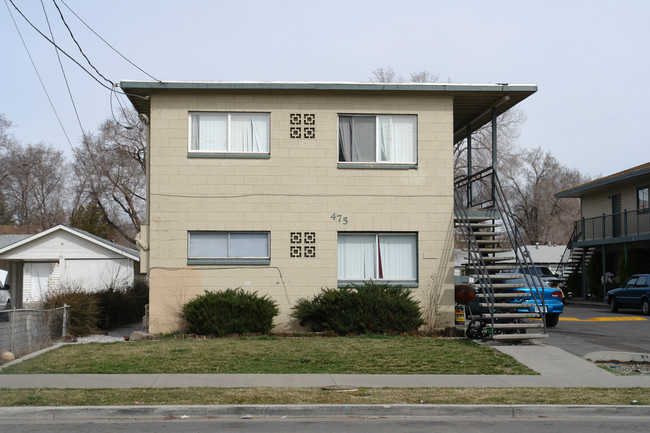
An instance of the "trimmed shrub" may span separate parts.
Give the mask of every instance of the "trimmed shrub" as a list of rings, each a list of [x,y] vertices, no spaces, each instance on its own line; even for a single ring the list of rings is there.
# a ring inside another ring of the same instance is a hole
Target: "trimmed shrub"
[[[183,317],[187,323],[188,331],[201,335],[214,335],[221,337],[232,334],[269,333],[273,326],[273,319],[279,312],[276,302],[265,296],[259,296],[257,292],[249,293],[239,288],[237,289],[228,289],[224,291],[208,291],[204,294],[193,299],[183,306]]]
[[[339,335],[401,333],[415,330],[424,324],[418,302],[411,297],[411,290],[398,286],[392,286],[384,283],[366,282],[364,284],[335,289],[325,288],[311,299],[300,298],[293,309],[292,317],[296,318],[302,326],[308,326],[311,331],[319,332],[324,331],[332,331]]]
[[[68,310],[69,319],[68,334],[75,336],[83,336],[88,335],[99,330],[100,315],[96,297],[92,293],[88,293],[77,287],[64,287],[57,292],[48,294],[44,300],[43,305],[43,309],[51,309],[63,307],[66,303],[70,306]]]
[[[145,306],[149,300],[149,289],[147,284],[143,282],[137,282],[133,286],[118,288],[110,288],[94,293],[99,309],[100,319],[99,324],[102,329],[108,329],[141,321],[144,314]]]

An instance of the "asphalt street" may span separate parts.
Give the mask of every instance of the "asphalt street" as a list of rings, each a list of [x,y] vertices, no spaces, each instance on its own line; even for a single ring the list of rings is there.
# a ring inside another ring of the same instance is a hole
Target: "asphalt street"
[[[399,417],[393,418],[379,417],[341,418],[337,419],[316,417],[312,418],[248,419],[173,419],[153,421],[141,421],[127,420],[84,422],[54,422],[0,423],[0,429],[17,433],[27,433],[47,431],[53,433],[72,433],[91,432],[95,433],[132,432],[180,433],[195,432],[199,433],[208,432],[309,432],[314,433],[337,432],[399,433],[431,431],[441,433],[473,432],[494,433],[519,433],[523,431],[530,433],[566,432],[579,433],[631,432],[646,432],[649,418],[596,417],[556,418],[529,417],[519,418],[424,417]]]
[[[561,348],[577,356],[582,357],[590,353],[602,351],[618,351],[650,354],[650,316],[644,316],[640,310],[622,310],[618,313],[612,313],[606,304],[590,304],[570,303],[565,306],[564,312],[560,317],[560,322],[556,327],[547,329],[549,336],[543,343]]]

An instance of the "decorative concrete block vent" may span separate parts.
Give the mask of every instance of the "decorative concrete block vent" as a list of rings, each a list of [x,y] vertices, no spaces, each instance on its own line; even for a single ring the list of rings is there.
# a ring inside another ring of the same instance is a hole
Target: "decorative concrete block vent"
[[[290,258],[316,258],[316,236],[315,232],[290,232]]]
[[[301,139],[314,139],[316,135],[315,132],[315,114],[308,114],[294,113],[290,115],[290,138]]]

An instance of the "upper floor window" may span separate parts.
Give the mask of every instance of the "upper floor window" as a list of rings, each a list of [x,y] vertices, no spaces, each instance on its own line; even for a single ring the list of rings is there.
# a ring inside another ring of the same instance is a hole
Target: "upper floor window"
[[[199,153],[238,153],[247,154],[252,153],[269,154],[269,138],[270,122],[268,113],[233,113],[211,112],[190,112],[189,117],[189,127],[190,131],[189,144],[189,151]]]
[[[649,206],[649,188],[647,187],[637,189],[637,210],[641,212],[648,212]]]
[[[378,163],[402,163],[415,164],[417,160],[417,116],[413,115],[339,115],[339,162]]]

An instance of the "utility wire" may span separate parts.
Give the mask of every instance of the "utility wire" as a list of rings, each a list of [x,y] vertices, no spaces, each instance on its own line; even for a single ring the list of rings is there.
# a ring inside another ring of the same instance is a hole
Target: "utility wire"
[[[18,33],[24,47],[30,60],[38,78],[57,119],[58,122],[62,130],[71,149],[74,151],[74,148],[65,128],[52,101],[31,55],[23,37],[16,22],[9,6],[6,0],[4,0],[5,4]],[[9,0],[12,4],[14,3],[10,0]]]
[[[69,83],[68,79],[61,60],[60,53],[55,48],[55,51],[67,89],[74,111],[77,120],[81,131],[84,136],[85,132],[74,100]],[[53,42],[54,40],[54,35],[45,6],[43,0],[41,0],[41,3],[43,10],[48,26]]]
[[[103,87],[113,92],[120,93],[128,96],[135,97],[142,99],[148,100],[150,98],[147,96],[143,96],[135,94],[131,94],[124,92],[118,92],[114,89],[120,86],[113,82],[108,80],[111,84],[111,86],[107,86],[107,85],[103,83],[82,65],[75,59],[50,39],[35,26],[22,12],[15,4],[12,0],[8,0],[16,10],[31,27],[45,39],[53,45],[58,50],[71,60],[92,78]]]
[[[102,74],[99,71],[92,63],[85,53],[76,39],[72,31],[66,21],[63,15],[61,10],[55,0],[53,2],[58,11],[62,21],[69,33],[71,38],[74,42],[82,55],[98,75],[106,81],[111,84],[111,89],[117,85]]]
[[[103,83],[82,65],[65,51],[50,39],[35,26],[22,12],[15,4],[12,0],[8,0],[16,10],[30,26],[40,34],[44,38],[53,45],[62,53],[76,64],[92,78],[102,86],[112,91],[114,88]],[[116,84],[111,82],[113,86]]]
[[[94,34],[109,47],[116,53],[133,66],[154,80],[160,82],[160,80],[154,77],[150,74],[145,71],[130,60],[121,53],[97,33],[80,17],[62,0],[60,0],[62,4],[64,4],[69,11],[80,21]]]

